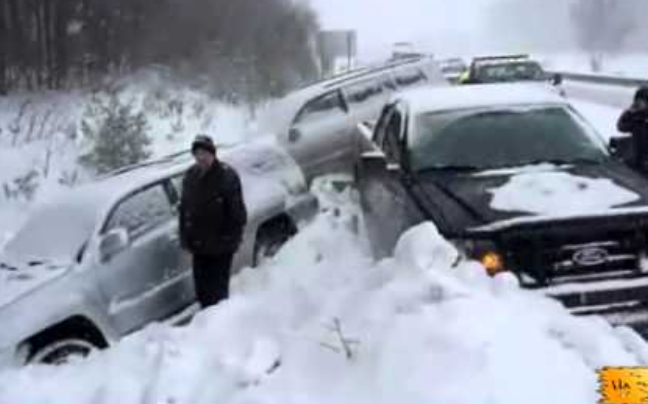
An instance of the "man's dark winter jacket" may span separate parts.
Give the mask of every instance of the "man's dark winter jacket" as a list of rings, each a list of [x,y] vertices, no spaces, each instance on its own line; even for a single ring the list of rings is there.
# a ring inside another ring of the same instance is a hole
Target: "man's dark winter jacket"
[[[636,110],[630,109],[623,112],[617,124],[619,131],[625,133],[631,133],[633,138],[633,145],[634,153],[633,160],[630,164],[639,169],[644,167],[645,162],[648,158],[648,110]]]
[[[247,220],[247,213],[243,198],[240,178],[232,168],[221,162],[216,162],[207,171],[203,171],[197,166],[192,167],[184,177],[180,210],[180,235],[183,247],[195,254],[208,255],[231,254],[235,253],[240,245]]]

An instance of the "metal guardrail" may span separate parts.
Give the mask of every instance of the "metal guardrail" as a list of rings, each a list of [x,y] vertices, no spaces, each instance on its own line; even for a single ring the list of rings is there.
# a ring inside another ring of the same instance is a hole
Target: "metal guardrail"
[[[623,87],[631,87],[648,86],[648,79],[631,78],[610,76],[606,75],[591,74],[557,71],[553,71],[549,74],[561,74],[566,81],[571,81],[596,84],[609,85]]]

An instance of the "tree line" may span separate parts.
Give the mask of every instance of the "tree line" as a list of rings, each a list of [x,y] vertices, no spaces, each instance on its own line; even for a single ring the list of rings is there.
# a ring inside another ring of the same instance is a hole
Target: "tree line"
[[[205,85],[219,96],[244,99],[277,95],[318,75],[314,39],[319,28],[316,16],[306,2],[294,0],[0,0],[0,95],[19,90],[68,89],[91,85],[106,77],[123,75],[144,67],[161,66],[168,68],[176,75]]]

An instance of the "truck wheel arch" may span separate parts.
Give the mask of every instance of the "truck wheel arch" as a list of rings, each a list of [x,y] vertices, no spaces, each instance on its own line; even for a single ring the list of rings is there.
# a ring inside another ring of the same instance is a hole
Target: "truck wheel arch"
[[[20,346],[20,350],[25,353],[24,359],[26,363],[31,362],[40,351],[56,344],[61,341],[70,341],[83,342],[90,346],[99,349],[106,349],[109,345],[107,339],[97,326],[90,320],[84,316],[76,315],[56,324],[50,326],[25,340]]]

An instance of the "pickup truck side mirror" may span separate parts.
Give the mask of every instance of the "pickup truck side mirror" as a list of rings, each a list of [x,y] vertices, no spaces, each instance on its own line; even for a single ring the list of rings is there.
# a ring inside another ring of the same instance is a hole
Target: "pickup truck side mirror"
[[[361,154],[361,158],[363,169],[370,172],[385,171],[391,173],[397,173],[401,172],[401,166],[399,163],[393,162],[388,161],[387,156],[382,151],[378,150],[371,150],[373,151],[368,151]]]
[[[130,238],[126,229],[122,228],[117,228],[111,230],[101,237],[99,244],[99,256],[100,262],[104,263],[109,261],[114,257],[128,248],[130,244]]]
[[[609,144],[609,150],[612,156],[624,162],[630,162],[633,152],[634,145],[630,136],[620,136],[611,138]]]

